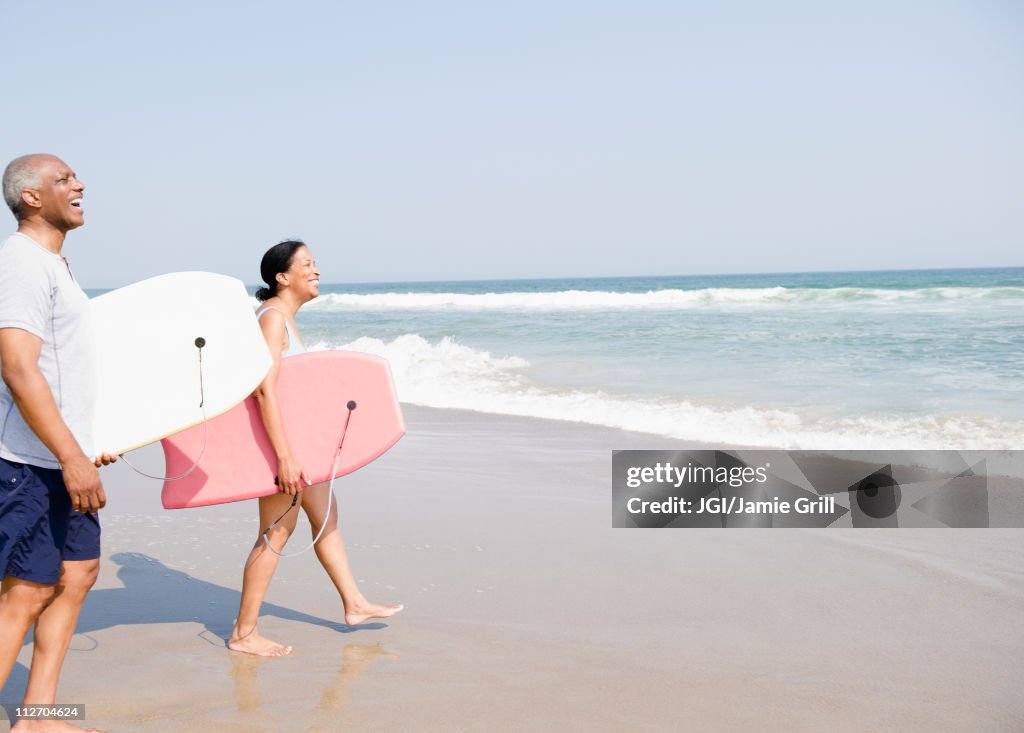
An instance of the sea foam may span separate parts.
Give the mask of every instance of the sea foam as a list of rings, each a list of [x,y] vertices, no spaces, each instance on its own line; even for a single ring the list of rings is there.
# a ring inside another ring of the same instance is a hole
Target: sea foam
[[[544,292],[464,293],[391,292],[366,294],[328,292],[306,307],[311,311],[332,309],[340,307],[367,310],[531,310],[538,311],[635,309],[682,310],[724,306],[753,307],[813,303],[818,306],[848,307],[852,302],[862,305],[919,307],[929,304],[938,305],[976,301],[1024,306],[1024,287],[938,287],[911,289],[893,289],[848,287],[832,288],[790,288],[780,287],[744,288],[665,289],[642,292],[624,292],[573,290]]]
[[[432,342],[417,334],[406,334],[389,341],[365,337],[343,344],[318,343],[313,349],[340,348],[377,354],[389,360],[401,401],[430,407],[455,408],[491,413],[571,421],[656,434],[681,440],[717,444],[760,446],[793,449],[961,449],[1018,449],[1024,445],[1024,423],[986,416],[967,414],[935,416],[823,416],[764,406],[708,404],[699,401],[611,393],[596,389],[569,389],[535,384],[528,378],[529,361],[513,355],[496,355],[464,345],[449,337]]]

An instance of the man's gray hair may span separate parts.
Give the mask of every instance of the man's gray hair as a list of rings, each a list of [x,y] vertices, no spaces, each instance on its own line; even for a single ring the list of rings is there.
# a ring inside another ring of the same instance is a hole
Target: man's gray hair
[[[2,178],[3,195],[6,203],[18,221],[23,218],[22,193],[25,189],[35,189],[39,187],[42,181],[39,169],[35,164],[36,160],[43,154],[29,154],[14,159],[7,165]]]

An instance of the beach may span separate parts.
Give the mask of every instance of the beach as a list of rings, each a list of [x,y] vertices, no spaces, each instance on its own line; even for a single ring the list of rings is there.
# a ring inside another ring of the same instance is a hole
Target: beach
[[[32,240],[0,263],[1,453],[13,462],[66,467],[74,501],[97,498],[85,457],[143,446],[100,472],[106,488],[99,576],[82,609],[60,676],[57,707],[85,707],[78,725],[128,733],[472,732],[1024,733],[1024,212],[1019,195],[1024,156],[1024,4],[1009,2],[916,3],[712,3],[143,3],[112,0],[73,14],[43,3],[5,3],[0,32],[17,92],[1,141],[7,226]],[[347,558],[370,609],[404,603],[401,613],[351,626],[318,550],[350,600],[350,619],[366,617],[334,537],[316,549],[304,511],[264,596],[268,563],[247,563],[273,526],[255,501],[165,511],[161,475],[192,472],[177,485],[181,502],[285,488],[329,474],[371,458],[334,485]],[[14,466],[1,483],[0,539],[11,574],[51,580],[64,526],[44,526],[42,473]],[[41,611],[32,590],[7,581],[5,666],[19,654],[0,691],[0,733],[23,698],[32,666],[32,634],[20,644],[16,620]],[[82,581],[43,620],[65,640]],[[32,696],[49,697],[57,666],[44,652],[35,667]],[[67,555],[96,555],[94,524],[64,542]],[[231,643],[291,654],[267,659],[227,649]],[[159,441],[187,431],[166,468]],[[394,402],[404,411],[405,436],[394,439]],[[255,597],[264,597],[256,638],[251,631]]]
[[[102,471],[107,489],[101,576],[85,605],[65,666],[57,702],[85,704],[89,723],[110,731],[643,730],[1019,730],[1024,719],[1021,614],[1024,609],[1024,530],[612,530],[610,472],[612,449],[682,447],[678,440],[593,425],[405,405],[408,434],[382,459],[337,482],[342,528],[356,576],[371,601],[407,605],[396,618],[346,627],[340,601],[312,552],[282,561],[263,608],[261,633],[296,648],[288,658],[263,659],[226,651],[224,644],[237,610],[243,563],[258,529],[254,502],[167,512],[159,506],[159,483],[137,476],[123,462]],[[26,645],[0,700],[17,703],[26,679],[31,646]],[[161,470],[160,450],[152,446],[130,456],[144,470]],[[289,550],[308,545],[308,526],[302,518]]]

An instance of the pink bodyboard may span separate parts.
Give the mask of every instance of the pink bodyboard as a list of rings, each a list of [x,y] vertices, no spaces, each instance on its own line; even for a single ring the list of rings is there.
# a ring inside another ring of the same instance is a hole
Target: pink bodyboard
[[[375,460],[403,436],[405,427],[387,361],[374,355],[345,351],[319,351],[282,359],[276,390],[289,447],[313,484],[330,480],[338,443],[345,434],[337,476],[345,475]],[[253,396],[224,414],[162,440],[166,476],[179,476],[199,460],[194,470],[182,479],[163,483],[162,504],[167,509],[205,506],[271,495],[279,491],[275,483],[277,461]],[[349,417],[348,403],[356,403]]]

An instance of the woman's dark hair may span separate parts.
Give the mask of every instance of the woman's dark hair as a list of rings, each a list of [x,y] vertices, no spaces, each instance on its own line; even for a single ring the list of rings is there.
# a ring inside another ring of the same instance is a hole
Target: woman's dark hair
[[[276,276],[279,273],[285,272],[290,268],[292,260],[297,250],[306,245],[302,240],[287,240],[273,246],[263,256],[260,266],[261,277],[268,287],[259,288],[254,295],[261,302],[277,295],[278,287]]]

